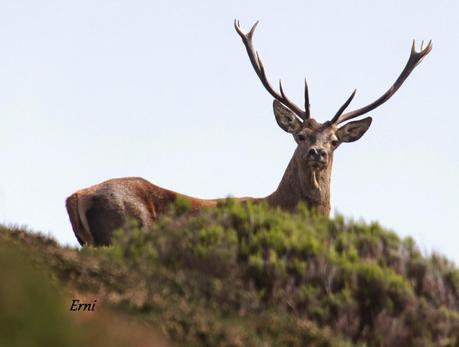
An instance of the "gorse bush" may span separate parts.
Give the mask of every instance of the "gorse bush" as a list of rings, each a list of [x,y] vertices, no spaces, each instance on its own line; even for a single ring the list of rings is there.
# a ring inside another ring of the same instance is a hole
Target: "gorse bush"
[[[188,298],[190,304],[196,302],[202,307],[213,307],[221,317],[235,313],[239,316],[256,316],[269,310],[280,317],[293,317],[298,320],[304,319],[316,325],[318,329],[329,328],[344,338],[373,345],[411,345],[420,341],[427,343],[459,343],[458,296],[458,271],[442,258],[423,258],[411,239],[402,240],[395,234],[385,230],[375,223],[368,225],[360,222],[346,221],[340,216],[333,219],[311,213],[302,205],[295,214],[271,209],[262,204],[255,205],[229,200],[220,207],[187,214],[183,202],[174,211],[164,216],[150,231],[129,227],[117,233],[114,247],[111,252],[118,254],[121,262],[143,270],[138,274],[148,282],[148,297],[153,298],[163,287],[174,288]],[[444,312],[443,319],[412,321],[417,316],[433,317],[433,313]],[[259,326],[258,331],[264,331],[267,327]],[[301,334],[301,328],[297,329],[293,334]]]
[[[229,200],[216,208],[194,211],[186,200],[179,200],[150,230],[139,228],[135,222],[116,232],[114,246],[102,248],[84,248],[80,251],[62,249],[56,244],[23,232],[2,233],[26,246],[36,265],[44,267],[57,281],[80,293],[90,293],[106,306],[158,328],[178,345],[200,346],[459,346],[459,272],[453,264],[440,255],[423,256],[411,238],[402,239],[374,223],[357,222],[338,216],[332,219],[312,213],[300,205],[295,214],[273,209],[265,205],[245,203]]]

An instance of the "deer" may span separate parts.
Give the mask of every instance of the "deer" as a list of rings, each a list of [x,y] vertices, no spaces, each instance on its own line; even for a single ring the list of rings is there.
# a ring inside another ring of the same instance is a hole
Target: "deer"
[[[252,41],[258,20],[248,32],[244,32],[238,20],[234,20],[235,31],[241,38],[252,66],[263,86],[273,98],[273,109],[276,121],[280,128],[291,135],[296,143],[296,148],[277,188],[274,192],[263,198],[238,198],[242,201],[256,203],[265,202],[271,207],[293,212],[300,202],[320,214],[329,215],[331,207],[330,202],[330,185],[334,151],[342,144],[357,141],[366,133],[372,122],[371,117],[350,121],[371,111],[383,104],[392,97],[415,68],[432,49],[432,41],[428,42],[425,49],[422,41],[420,51],[416,51],[416,45],[413,39],[408,61],[398,78],[384,94],[366,106],[345,113],[345,111],[355,96],[355,89],[331,119],[322,123],[311,117],[307,81],[304,82],[304,110],[288,98],[279,79],[278,92],[268,80],[265,68],[258,52],[254,48]],[[158,186],[140,177],[126,177],[112,179],[75,192],[66,199],[66,207],[75,236],[81,245],[91,245],[98,246],[111,244],[113,231],[122,227],[131,220],[136,220],[140,227],[151,227],[161,214],[165,212],[172,203],[180,198],[188,200],[193,210],[198,210],[204,207],[213,207],[225,199],[200,199],[175,192]]]

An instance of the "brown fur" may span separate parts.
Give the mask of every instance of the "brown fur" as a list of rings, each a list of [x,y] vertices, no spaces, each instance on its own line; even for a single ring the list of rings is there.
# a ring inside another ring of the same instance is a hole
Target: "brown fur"
[[[78,193],[74,193],[66,199],[66,208],[68,212],[70,221],[75,235],[80,244],[91,244],[92,238],[90,233],[82,226],[78,211]]]
[[[157,220],[158,215],[164,212],[168,206],[180,196],[188,199],[195,210],[203,206],[216,206],[216,200],[206,200],[189,197],[157,186],[140,177],[128,177],[112,179],[78,191],[66,199],[66,206],[74,232],[80,244],[106,245],[111,243],[112,232],[131,220],[137,220],[142,228],[150,226]]]

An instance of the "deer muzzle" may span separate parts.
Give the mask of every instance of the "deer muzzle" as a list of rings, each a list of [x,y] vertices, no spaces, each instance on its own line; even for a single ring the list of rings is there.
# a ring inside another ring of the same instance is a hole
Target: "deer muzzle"
[[[328,159],[328,155],[325,149],[318,147],[313,146],[315,147],[310,147],[305,156],[305,158],[309,165],[313,166],[314,167],[321,167],[326,166]]]

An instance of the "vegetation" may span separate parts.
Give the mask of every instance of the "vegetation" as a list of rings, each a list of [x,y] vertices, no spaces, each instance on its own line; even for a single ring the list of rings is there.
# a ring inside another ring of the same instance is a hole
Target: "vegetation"
[[[18,229],[0,228],[0,346],[96,345],[106,345],[110,337],[120,345],[136,345],[131,336],[142,336],[137,345],[168,345],[162,336],[180,346],[459,346],[459,270],[448,260],[436,254],[423,256],[411,238],[401,239],[394,233],[383,229],[376,223],[368,224],[345,219],[341,216],[331,219],[317,215],[300,206],[294,215],[262,205],[242,204],[229,200],[217,208],[192,212],[186,201],[180,201],[150,230],[139,229],[134,223],[117,232],[113,246],[104,248],[84,248],[80,250],[61,247],[49,238]],[[100,304],[94,312],[68,312],[72,298],[96,298]],[[28,262],[20,260],[25,249]],[[133,321],[137,334],[131,333]],[[82,322],[80,317],[93,317]]]

